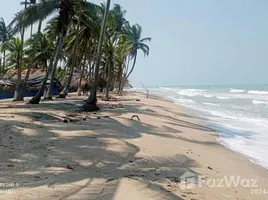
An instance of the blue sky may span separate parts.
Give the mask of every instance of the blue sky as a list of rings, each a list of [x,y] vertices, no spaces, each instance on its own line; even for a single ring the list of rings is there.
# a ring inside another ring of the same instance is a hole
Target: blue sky
[[[144,37],[151,36],[153,40],[149,44],[151,49],[150,56],[145,58],[142,54],[139,54],[135,71],[131,76],[131,80],[134,86],[140,86],[140,81],[149,86],[168,86],[191,85],[237,84],[247,84],[268,83],[268,5],[268,1],[264,0],[168,0],[164,1],[156,0],[112,0],[112,3],[120,3],[127,11],[127,19],[132,23],[138,23],[142,25]],[[22,8],[19,4],[20,0],[0,0],[1,5],[0,10],[0,15],[4,17],[7,22],[11,20],[15,12]],[[98,3],[104,1],[94,0],[93,2]]]

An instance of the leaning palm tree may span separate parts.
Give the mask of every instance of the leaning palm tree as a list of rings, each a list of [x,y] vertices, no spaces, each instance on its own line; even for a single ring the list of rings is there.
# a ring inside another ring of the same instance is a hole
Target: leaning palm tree
[[[81,21],[82,5],[78,5],[77,12],[78,17],[77,22],[78,20],[75,32],[74,44],[72,48],[71,57],[72,55],[71,71],[66,84],[63,90],[59,95],[59,98],[65,98],[67,95],[68,94],[71,83],[72,77],[73,77],[74,69],[77,64],[77,51],[76,53],[78,46],[79,38],[79,34],[81,27]]]
[[[59,14],[57,18],[57,27],[56,25],[57,32],[57,36],[56,47],[52,57],[49,65],[48,70],[41,86],[41,87],[38,92],[30,101],[31,104],[39,104],[39,103],[44,92],[46,87],[48,78],[50,73],[55,73],[57,65],[59,59],[60,51],[62,50],[63,42],[64,44],[64,39],[66,35],[68,30],[68,26],[70,22],[70,20],[74,14],[74,2],[70,0],[60,0],[59,3]],[[51,82],[54,81],[51,77]]]
[[[71,71],[68,78],[64,88],[61,92],[59,96],[59,98],[65,98],[67,95],[69,91],[73,74],[75,70],[75,66],[76,67],[80,65],[77,63],[82,63],[82,59],[87,56],[85,53],[88,50],[84,49],[83,48],[83,52],[81,52],[79,47],[82,43],[83,42],[87,47],[88,45],[88,40],[91,40],[91,36],[96,30],[93,31],[92,29],[98,29],[98,22],[100,21],[98,16],[100,11],[99,7],[94,4],[89,3],[85,3],[84,1],[79,2],[75,5],[76,15],[72,22],[73,27],[69,33],[69,37],[71,35],[72,37],[66,46],[72,46],[70,53],[71,60],[70,65]],[[88,25],[90,28],[90,30],[88,30]],[[89,33],[86,36],[85,33]],[[87,41],[82,41],[85,40]]]
[[[101,60],[102,52],[102,48],[104,37],[105,32],[108,18],[111,0],[107,0],[106,4],[105,11],[101,28],[100,36],[97,51],[97,56],[95,70],[94,84],[92,88],[91,89],[90,95],[86,103],[83,107],[84,110],[90,111],[94,111],[99,110],[99,107],[96,105],[97,101],[97,92],[99,75],[99,71]]]
[[[125,41],[124,45],[127,52],[129,52],[129,58],[133,59],[133,63],[132,67],[129,72],[126,72],[126,75],[122,83],[121,88],[121,93],[123,90],[123,88],[126,82],[133,71],[135,67],[138,53],[138,50],[142,50],[142,51],[144,54],[144,56],[148,56],[149,54],[149,46],[144,42],[148,42],[151,41],[151,37],[141,38],[142,32],[142,27],[138,24],[136,24],[134,25],[128,29],[127,29],[125,34],[123,34]]]

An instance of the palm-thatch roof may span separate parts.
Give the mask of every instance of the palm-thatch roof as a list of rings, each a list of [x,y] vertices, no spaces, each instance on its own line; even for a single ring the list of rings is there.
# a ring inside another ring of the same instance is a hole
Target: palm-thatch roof
[[[41,86],[43,81],[45,77],[46,71],[42,69],[32,69],[30,73],[29,78],[27,82],[26,91],[38,91]],[[17,83],[17,78],[18,78],[16,70],[9,70],[0,81],[0,91],[3,91],[10,92],[14,91]],[[56,87],[61,89],[62,87],[61,83],[56,79],[54,81]],[[24,70],[23,72],[22,70],[22,81],[24,81],[27,71],[28,70]],[[47,83],[51,83],[49,79]]]
[[[70,88],[70,92],[76,92],[78,90],[80,79],[80,73],[74,73],[72,77]],[[87,80],[84,76],[83,78],[82,76],[81,85],[82,90],[88,91],[90,90],[92,85],[92,81]],[[69,73],[62,82],[62,85],[65,85],[68,79],[69,75]]]

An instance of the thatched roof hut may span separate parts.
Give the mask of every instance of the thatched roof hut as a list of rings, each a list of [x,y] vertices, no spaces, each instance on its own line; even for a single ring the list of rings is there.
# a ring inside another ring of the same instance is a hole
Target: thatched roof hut
[[[79,84],[80,78],[80,73],[74,73],[72,77],[70,88],[70,92],[77,92]],[[91,89],[92,83],[93,82],[91,82],[84,77],[82,77],[81,85],[82,89],[82,90],[87,91],[89,91]],[[68,79],[69,75],[69,73],[62,82],[62,85],[65,85]]]
[[[28,80],[27,83],[25,96],[31,96],[35,94],[39,89],[40,88],[45,77],[46,71],[41,69],[32,69]],[[0,91],[1,93],[7,95],[10,99],[10,93],[14,94],[13,93],[16,87],[18,75],[17,77],[17,71],[15,70],[9,70],[0,81]],[[57,91],[62,89],[62,86],[60,82],[56,79],[55,81],[54,79],[54,86],[55,90],[53,90],[54,95]],[[26,74],[27,70],[23,70],[25,71],[22,71],[22,81],[24,81]],[[51,80],[48,80],[47,84],[49,84]]]

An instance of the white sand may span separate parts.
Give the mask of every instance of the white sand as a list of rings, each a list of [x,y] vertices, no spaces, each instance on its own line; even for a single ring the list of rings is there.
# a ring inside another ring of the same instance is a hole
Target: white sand
[[[223,147],[216,140],[217,134],[203,125],[202,121],[191,115],[191,111],[182,108],[170,102],[155,98],[147,99],[139,94],[130,93],[119,101],[100,102],[104,107],[101,113],[88,114],[89,118],[85,121],[80,120],[87,114],[77,112],[83,98],[72,97],[64,101],[44,102],[39,105],[27,105],[23,103],[14,103],[10,101],[0,101],[0,194],[0,199],[28,199],[32,200],[59,199],[75,199],[79,200],[94,199],[132,200],[165,199],[213,200],[228,199],[268,199],[268,194],[251,195],[252,188],[236,187],[208,188],[204,182],[201,187],[185,190],[181,189],[180,177],[187,171],[204,176],[203,182],[212,178],[220,179],[226,176],[239,176],[243,179],[257,179],[259,193],[268,190],[268,171]],[[81,121],[64,123],[57,118],[69,114]],[[140,122],[136,119],[130,120],[133,115],[139,115]],[[138,97],[142,101],[135,101]]]

